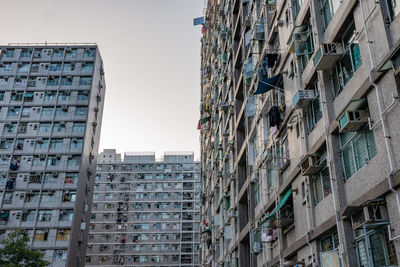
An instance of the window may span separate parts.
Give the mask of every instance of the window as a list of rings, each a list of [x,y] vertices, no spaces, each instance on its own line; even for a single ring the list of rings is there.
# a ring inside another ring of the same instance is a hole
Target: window
[[[72,77],[62,77],[61,80],[61,85],[66,86],[72,86],[72,81],[73,81]]]
[[[89,98],[89,96],[88,92],[78,92],[77,99],[78,100],[88,100]]]
[[[295,51],[296,55],[300,61],[301,65],[301,72],[303,72],[307,65],[314,51],[313,29],[310,23],[306,24],[308,25],[297,26],[297,31],[293,36],[295,44]]]
[[[293,10],[294,18],[293,18],[295,21],[303,4],[303,0],[293,0]]]
[[[96,49],[94,48],[88,48],[90,49],[85,49],[85,56],[88,57],[94,57],[96,52]]]
[[[71,140],[70,145],[70,149],[82,149],[83,145],[83,139],[79,138],[75,138]]]
[[[86,107],[76,107],[75,112],[75,116],[86,116],[88,111],[88,108]]]
[[[54,126],[54,132],[59,133],[65,132],[65,123],[55,123]]]
[[[54,108],[52,107],[43,107],[42,110],[42,116],[48,117],[52,117],[54,112]],[[54,99],[52,100],[55,100],[55,95],[54,93]]]
[[[50,142],[50,149],[61,149],[63,146],[63,140],[62,138],[59,138],[55,139],[51,139]]]
[[[347,29],[342,37],[342,46],[344,47],[344,51],[343,55],[339,61],[335,65],[332,72],[333,92],[334,96],[337,96],[345,86],[352,77],[355,71],[359,68],[362,63],[359,45],[355,32],[355,25],[354,20],[346,25],[350,25]]]
[[[15,86],[18,87],[25,87],[27,84],[27,78],[25,77],[17,77],[16,79],[15,77],[14,83],[15,81]]]
[[[282,138],[280,142],[280,154],[279,159],[280,157],[279,163],[279,167],[281,168],[286,167],[290,160],[289,150],[289,146],[288,141],[287,134],[285,133]]]
[[[62,107],[57,107],[56,110],[56,116],[67,116],[68,112],[68,108]]]
[[[58,101],[69,101],[70,99],[70,91],[60,91],[58,95]]]
[[[32,56],[32,50],[22,49],[20,55],[21,58],[27,58]]]
[[[78,180],[79,175],[77,174],[79,173],[66,173],[64,183],[67,184],[76,184]]]
[[[35,218],[36,210],[29,210],[24,212],[23,213],[21,219],[24,222],[33,222]]]
[[[2,63],[2,65],[0,67],[0,71],[11,71],[11,63]]]
[[[74,191],[70,191],[72,192],[64,192],[63,195],[63,202],[75,202],[76,198],[76,192]]]
[[[39,222],[47,222],[51,221],[52,215],[52,210],[39,210],[37,220]]]
[[[60,213],[60,221],[72,221],[73,218],[74,210],[61,210]]]
[[[317,87],[313,88],[315,89],[307,89],[309,90],[313,90],[314,92],[314,98],[307,106],[306,115],[308,132],[311,132],[316,126],[319,121],[322,117],[322,112],[321,101],[319,91]],[[317,82],[315,82],[315,86],[318,86]]]
[[[341,3],[341,1],[339,0],[321,0],[321,11],[323,18],[324,25],[325,29],[327,28],[334,14],[335,14],[339,7]]]
[[[47,149],[49,144],[49,140],[47,139],[40,139],[36,141],[35,148],[38,149]]]
[[[51,130],[51,123],[40,123],[39,128],[39,132],[41,133],[46,132],[50,132]]]
[[[30,64],[28,63],[21,63],[23,64],[19,64],[18,67],[18,72],[29,72],[30,66]]]
[[[14,92],[16,93],[12,93],[11,96],[11,101],[22,101],[23,97],[23,92]]]
[[[45,94],[45,101],[52,101],[56,100],[56,94],[55,92],[47,91]],[[44,107],[43,109],[45,109]],[[51,109],[53,109],[52,107]]]
[[[14,56],[14,54],[15,50],[13,49],[9,49],[1,51],[3,52],[2,55],[6,56],[4,57],[13,58]]]
[[[67,257],[67,250],[55,250],[53,254],[53,262],[61,262],[66,261]]]
[[[62,48],[55,48],[53,51],[53,57],[63,57],[64,53],[64,49]]]
[[[389,240],[387,231],[386,227],[367,228],[367,232],[365,236],[362,229],[355,230],[356,245],[358,258],[359,266],[364,267],[371,266],[375,267],[382,266],[398,266],[398,264],[395,249],[393,242]],[[369,249],[366,245],[366,238],[369,242]],[[370,259],[368,256],[369,253]]]
[[[58,181],[58,177],[57,173],[51,172],[53,173],[45,173],[44,179],[44,183],[56,183]]]
[[[75,70],[75,64],[71,63],[64,63],[63,70],[65,72],[71,72]]]
[[[61,157],[59,156],[50,156],[49,154],[47,161],[47,166],[60,166],[60,161]]]
[[[39,193],[28,193],[25,195],[25,199],[24,202],[27,203],[33,203],[38,202],[39,198]]]
[[[21,111],[21,107],[9,107],[8,112],[9,113],[6,115],[10,116],[14,116],[12,117],[19,116]]]
[[[75,133],[81,132],[81,133],[85,131],[85,123],[75,122],[73,125],[73,129],[71,130]]]
[[[386,0],[387,6],[388,11],[391,22],[392,20],[393,22],[394,18],[398,16],[400,12],[400,1],[398,0]]]
[[[92,81],[92,78],[90,77],[81,77],[79,83],[79,85],[88,86],[90,86]]]
[[[323,165],[323,169],[315,175],[312,178],[312,182],[314,197],[314,203],[317,204],[331,193],[329,170],[327,166],[326,167],[326,162],[324,159],[324,162],[320,165]]]
[[[82,63],[82,68],[80,69],[84,72],[92,72],[94,68],[94,64],[92,63]]]
[[[47,86],[58,86],[59,84],[60,79],[59,77],[55,77],[49,76],[47,80]]]
[[[45,165],[45,155],[42,155],[38,156],[33,156],[33,160],[32,165],[34,167],[44,167]]]
[[[340,142],[342,158],[343,166],[344,166],[345,178],[348,179],[355,173],[370,161],[377,153],[373,132],[369,130],[368,125],[366,125],[358,132],[354,132],[344,133],[340,134]]]
[[[53,71],[61,71],[62,69],[62,63],[51,63],[50,65],[50,69],[48,70]]]
[[[73,58],[77,57],[77,49],[70,49],[66,50],[66,58]]]
[[[57,231],[57,235],[56,240],[59,241],[68,241],[70,238],[71,229],[58,229]]]
[[[335,232],[328,235],[320,240],[321,254],[325,252],[329,252],[335,250],[337,250],[339,245],[339,241],[337,232]]]
[[[0,101],[4,101],[5,92],[3,91],[1,92],[0,93]]]
[[[49,230],[47,229],[37,229],[36,231],[35,229],[34,240],[35,241],[46,241],[48,240],[48,236]]]
[[[73,155],[75,156],[71,156],[68,160],[68,166],[79,166],[81,158],[81,156],[77,155]]]

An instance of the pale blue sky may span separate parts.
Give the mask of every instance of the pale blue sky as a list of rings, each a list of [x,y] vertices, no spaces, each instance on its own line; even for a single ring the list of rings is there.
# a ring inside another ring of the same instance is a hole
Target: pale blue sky
[[[200,39],[201,35],[199,26],[193,28],[193,18],[202,15],[204,0],[37,0],[1,0],[1,10],[0,22],[3,27],[0,33],[0,44],[28,42],[97,42],[104,61],[107,88],[100,146],[100,151],[104,148],[116,148],[119,152],[132,151],[156,151],[158,157],[165,151],[177,150],[194,151],[199,155],[199,135],[196,129],[199,115],[200,69]]]

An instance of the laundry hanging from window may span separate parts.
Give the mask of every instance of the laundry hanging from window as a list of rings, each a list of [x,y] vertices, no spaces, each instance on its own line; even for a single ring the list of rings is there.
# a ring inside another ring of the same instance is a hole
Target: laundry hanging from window
[[[277,127],[278,131],[279,130],[279,126],[282,121],[281,110],[278,106],[272,106],[268,114],[270,123],[270,127]]]
[[[258,82],[257,89],[254,94],[254,95],[261,94],[265,93],[277,87],[276,86],[282,75],[280,74],[278,74],[272,77],[273,78],[268,78],[261,72],[263,71],[259,71],[258,74]]]

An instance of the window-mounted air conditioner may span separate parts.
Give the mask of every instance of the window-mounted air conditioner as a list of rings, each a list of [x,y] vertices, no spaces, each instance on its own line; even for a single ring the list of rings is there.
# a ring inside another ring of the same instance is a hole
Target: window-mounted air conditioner
[[[237,217],[237,213],[235,209],[231,209],[230,211],[229,209],[229,218],[236,218]]]
[[[295,108],[301,108],[303,107],[314,99],[315,95],[314,94],[314,90],[299,90],[295,95],[293,98],[292,103]]]
[[[313,60],[314,66],[316,70],[327,70],[332,69],[333,66],[338,59],[342,56],[343,52],[342,46],[340,44],[336,43],[328,43],[326,44],[321,44],[317,50],[315,52],[313,56]]]
[[[339,132],[357,132],[368,120],[369,114],[367,110],[355,110],[353,111],[346,111],[338,118],[339,126]]]
[[[66,105],[62,105],[62,107],[61,107],[63,111],[67,111],[68,110],[68,106]]]
[[[39,159],[44,160],[46,157],[46,155],[44,154],[40,154],[39,157]]]
[[[365,224],[372,223],[384,222],[389,221],[389,218],[387,208],[385,205],[381,205],[378,204],[374,205],[369,205],[365,206],[359,211],[355,214],[351,216],[352,225],[354,229],[360,228],[361,227]]]
[[[305,157],[301,163],[301,167],[302,175],[313,175],[319,172],[322,168],[320,164],[321,155],[309,155]]]

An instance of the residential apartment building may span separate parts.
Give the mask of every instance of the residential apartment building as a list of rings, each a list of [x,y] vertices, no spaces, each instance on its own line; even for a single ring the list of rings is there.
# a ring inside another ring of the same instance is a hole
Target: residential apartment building
[[[199,234],[200,212],[200,164],[194,160],[194,154],[183,152],[166,152],[161,160],[155,158],[154,152],[133,152],[125,153],[124,159],[113,149],[107,149],[99,155],[96,177],[87,256],[86,261],[87,266],[192,266],[199,266]]]
[[[84,266],[98,148],[103,109],[105,86],[103,64],[98,48],[96,44],[14,44],[0,47],[0,232],[0,239],[4,238],[9,230],[14,228],[23,229],[30,238],[29,247],[45,252],[45,259],[53,266]]]
[[[202,65],[201,102],[201,179],[203,195],[201,234],[201,266],[343,266],[400,266],[400,201],[399,196],[400,174],[400,118],[399,92],[400,54],[400,6],[398,1],[373,0],[214,0],[207,3],[201,48]]]

